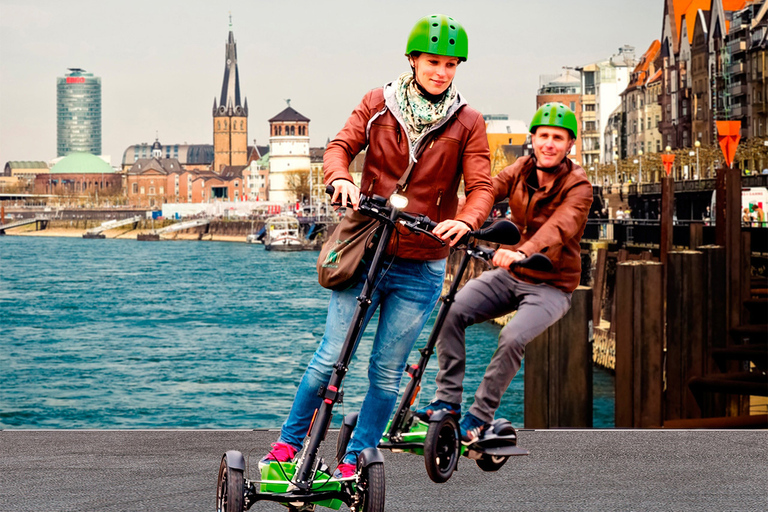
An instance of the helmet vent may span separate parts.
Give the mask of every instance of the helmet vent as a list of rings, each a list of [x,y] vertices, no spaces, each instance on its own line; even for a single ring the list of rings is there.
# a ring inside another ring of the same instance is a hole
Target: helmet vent
[[[432,36],[431,41],[433,42],[437,42],[438,40],[439,39],[435,36]]]
[[[433,28],[434,27],[437,27],[438,25],[438,23],[434,22],[436,23],[432,23]]]
[[[453,30],[455,30],[455,26],[454,25],[450,25],[450,29]]]
[[[455,44],[455,40],[453,39],[449,39],[449,44],[453,45]]]

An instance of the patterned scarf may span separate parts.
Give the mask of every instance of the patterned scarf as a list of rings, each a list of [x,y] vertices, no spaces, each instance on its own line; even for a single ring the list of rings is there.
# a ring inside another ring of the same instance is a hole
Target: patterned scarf
[[[431,127],[445,117],[446,113],[457,97],[457,91],[452,82],[441,101],[434,103],[425,98],[419,91],[412,72],[406,72],[399,77],[395,85],[395,92],[397,101],[406,126],[409,137],[412,144],[417,140]]]

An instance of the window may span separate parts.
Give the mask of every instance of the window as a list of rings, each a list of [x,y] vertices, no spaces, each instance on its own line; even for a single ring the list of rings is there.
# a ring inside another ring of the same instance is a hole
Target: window
[[[143,196],[145,193],[145,187],[141,186],[143,187],[140,187],[140,192]]]
[[[156,187],[153,186],[149,187],[149,195],[155,195],[155,188]]]
[[[572,101],[570,103],[570,109],[575,112],[576,108],[575,107],[575,103],[576,102]]]
[[[133,183],[132,186],[132,192],[133,194],[137,194],[138,192],[138,185],[137,183]]]
[[[159,187],[159,191],[160,195],[163,195],[164,193],[164,187]]]

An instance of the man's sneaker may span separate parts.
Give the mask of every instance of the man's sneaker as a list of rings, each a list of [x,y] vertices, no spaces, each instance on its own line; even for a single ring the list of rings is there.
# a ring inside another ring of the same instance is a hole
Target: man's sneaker
[[[280,442],[272,443],[272,448],[269,453],[260,460],[258,464],[259,469],[261,469],[273,462],[289,462],[293,460],[298,450],[292,446],[288,444]]]
[[[459,425],[460,429],[460,434],[461,440],[464,445],[469,445],[477,441],[482,438],[484,433],[492,424],[487,423],[468,412],[461,421]]]
[[[449,413],[458,417],[461,409],[460,405],[437,399],[425,407],[419,409],[414,412],[415,416],[424,421],[428,421],[432,415],[439,411],[445,410]]]
[[[334,472],[333,477],[336,479],[345,479],[354,478],[356,471],[356,464],[342,462],[339,464]]]

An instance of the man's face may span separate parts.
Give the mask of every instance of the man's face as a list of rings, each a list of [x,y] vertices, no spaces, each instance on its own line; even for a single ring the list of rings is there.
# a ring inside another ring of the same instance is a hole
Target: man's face
[[[537,128],[535,133],[532,136],[532,142],[534,153],[540,167],[549,168],[559,165],[570,151],[576,141],[571,138],[569,131],[563,128],[546,126],[542,126]]]

